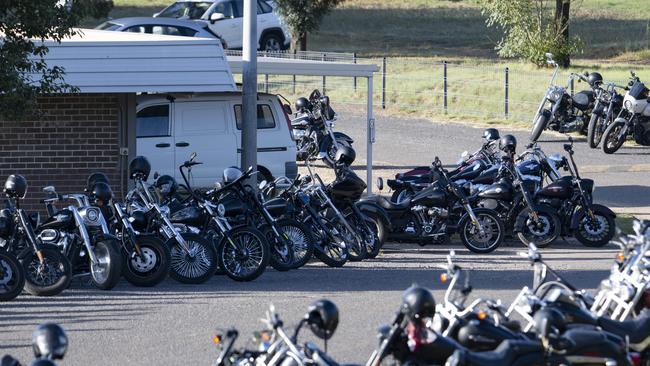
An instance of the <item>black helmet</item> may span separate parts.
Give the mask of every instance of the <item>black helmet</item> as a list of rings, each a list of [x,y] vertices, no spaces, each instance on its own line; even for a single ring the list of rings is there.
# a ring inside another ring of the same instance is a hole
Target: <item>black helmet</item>
[[[588,84],[593,87],[603,83],[603,78],[601,74],[597,72],[593,72],[589,74],[587,78]]]
[[[516,150],[517,145],[517,141],[515,137],[509,134],[502,137],[499,142],[499,148],[503,151],[507,153],[514,153]]]
[[[495,128],[487,128],[483,133],[483,139],[484,139],[488,142],[492,142],[498,140],[500,137],[499,131]]]
[[[34,332],[32,338],[32,344],[35,357],[39,358],[43,357],[53,359],[63,359],[68,345],[68,339],[65,332],[62,327],[54,323],[45,323],[38,326]]]
[[[436,304],[433,296],[430,291],[422,287],[415,285],[413,285],[404,292],[402,296],[402,307],[401,311],[411,320],[433,317],[435,313],[435,306]]]
[[[295,108],[297,112],[301,112],[305,110],[309,110],[311,108],[311,104],[308,99],[304,97],[301,97],[296,100],[295,104]]]
[[[91,196],[97,204],[106,205],[110,202],[113,197],[113,192],[111,188],[107,183],[103,182],[96,182],[92,187],[91,191]]]
[[[243,175],[242,171],[239,168],[235,167],[230,167],[223,170],[223,183],[226,184],[232,183],[234,181],[239,178]]]
[[[309,306],[307,316],[306,314],[306,319],[313,333],[318,337],[326,340],[332,337],[338,325],[339,319],[339,312],[337,306],[332,302],[326,299],[322,299],[316,301]]]
[[[87,193],[92,191],[95,184],[101,182],[108,184],[109,184],[109,182],[108,178],[105,173],[99,172],[95,172],[90,175],[87,179],[87,184],[86,189]]]
[[[156,179],[153,185],[163,197],[169,197],[174,195],[178,189],[178,185],[174,177],[167,175],[162,175]]]
[[[342,146],[337,149],[337,151],[335,157],[335,161],[338,163],[344,164],[349,166],[353,163],[356,157],[356,154],[354,149],[350,147],[346,146]]]
[[[27,190],[27,181],[23,176],[19,175],[11,174],[7,179],[4,186],[4,193],[8,196],[14,198],[24,198]]]
[[[146,157],[142,156],[137,156],[130,162],[129,167],[129,175],[132,180],[139,175],[143,180],[147,180],[151,171],[151,165]]]
[[[545,307],[535,313],[533,318],[535,323],[535,329],[539,337],[547,337],[551,334],[557,332],[561,333],[565,330],[567,321],[564,315],[559,310],[549,307]]]

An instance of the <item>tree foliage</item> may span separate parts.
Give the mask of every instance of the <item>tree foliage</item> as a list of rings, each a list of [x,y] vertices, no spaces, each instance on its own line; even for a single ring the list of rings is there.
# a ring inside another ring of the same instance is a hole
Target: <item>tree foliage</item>
[[[302,51],[306,50],[306,37],[308,33],[318,29],[323,17],[345,0],[274,0],[277,5],[277,10],[291,30],[293,41],[292,47]]]
[[[32,115],[37,112],[36,99],[38,95],[44,94],[75,91],[74,87],[66,84],[63,78],[65,71],[59,67],[47,65],[43,58],[49,50],[42,42],[47,39],[58,42],[75,34],[75,28],[84,17],[91,16],[97,18],[106,16],[114,4],[109,0],[0,0],[0,115],[10,118],[19,118]]]
[[[530,61],[539,66],[545,65],[544,53],[549,52],[554,54],[557,61],[564,67],[568,67],[570,63],[570,56],[580,51],[582,43],[578,37],[569,37],[569,6],[572,0],[480,0],[482,11],[487,18],[486,22],[488,26],[501,28],[505,34],[496,46],[499,56],[506,57],[519,57]]]

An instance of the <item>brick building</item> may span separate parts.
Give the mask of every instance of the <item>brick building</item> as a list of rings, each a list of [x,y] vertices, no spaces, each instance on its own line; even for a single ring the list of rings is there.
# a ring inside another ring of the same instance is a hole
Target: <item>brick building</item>
[[[126,172],[130,159],[135,156],[135,93],[196,92],[232,91],[236,88],[219,40],[200,39],[142,34],[83,30],[82,34],[58,44],[53,42],[46,43],[50,50],[45,58],[50,66],[63,66],[66,71],[65,81],[79,89],[79,93],[44,96],[37,101],[44,115],[37,120],[23,121],[0,120],[0,178],[15,173],[25,175],[29,184],[25,208],[42,210],[43,206],[37,202],[43,197],[41,191],[44,186],[54,185],[60,193],[82,192],[87,177],[91,172],[102,171],[108,175],[113,189],[119,198],[128,188]]]

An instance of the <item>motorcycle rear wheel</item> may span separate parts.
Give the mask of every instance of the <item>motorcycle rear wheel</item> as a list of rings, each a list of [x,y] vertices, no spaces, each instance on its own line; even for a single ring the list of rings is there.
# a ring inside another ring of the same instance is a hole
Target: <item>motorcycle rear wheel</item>
[[[0,301],[8,301],[13,299],[19,295],[22,291],[25,283],[25,273],[23,267],[15,256],[12,254],[0,251]]]

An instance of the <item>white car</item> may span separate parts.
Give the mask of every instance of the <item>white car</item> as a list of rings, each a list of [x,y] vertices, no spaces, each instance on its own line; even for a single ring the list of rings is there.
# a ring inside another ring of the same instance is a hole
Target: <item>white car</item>
[[[154,15],[154,17],[163,17],[207,21],[212,31],[222,37],[231,49],[240,49],[243,45],[242,37],[243,33],[243,0],[182,0],[176,2]],[[257,0],[257,15],[258,49],[266,51],[276,51],[288,49],[291,39],[289,33],[277,14],[273,11],[273,7],[263,0]]]
[[[136,153],[148,157],[153,171],[174,176],[180,181],[178,166],[188,159],[192,152],[196,152],[202,164],[194,168],[192,173],[193,185],[200,187],[210,187],[221,177],[225,168],[240,165],[241,155],[241,120],[242,96],[241,92],[226,92],[222,93],[176,94],[163,95],[159,94],[141,95],[137,97],[136,134]],[[258,152],[257,157],[259,174],[257,179],[270,181],[277,177],[284,176],[292,178],[297,176],[296,145],[292,138],[289,119],[277,95],[261,93],[258,96]]]

